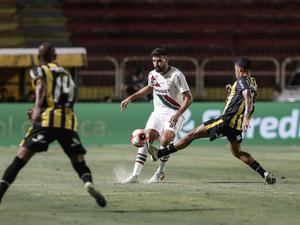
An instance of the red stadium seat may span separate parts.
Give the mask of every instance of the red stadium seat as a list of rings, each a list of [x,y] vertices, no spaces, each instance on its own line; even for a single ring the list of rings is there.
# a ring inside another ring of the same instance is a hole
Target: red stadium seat
[[[271,3],[257,0],[239,3],[235,2],[221,1],[212,3],[206,2],[196,2],[192,0],[176,0],[165,2],[133,1],[126,1],[118,0],[111,2],[96,0],[63,0],[63,12],[67,19],[67,25],[72,34],[73,43],[88,46],[103,46],[112,47],[116,45],[122,48],[132,47],[134,54],[137,46],[150,47],[157,45],[166,46],[170,48],[184,49],[173,52],[181,52],[192,44],[196,48],[211,46],[212,48],[210,52],[214,53],[216,47],[226,48],[231,47],[232,51],[225,51],[230,54],[235,54],[256,52],[255,48],[251,52],[248,47],[255,43],[263,49],[274,45],[284,48],[299,45],[296,39],[299,26],[299,17],[300,11],[296,3],[286,4],[280,1]],[[190,50],[186,49],[186,55],[194,54]],[[265,53],[270,52],[263,50],[260,52]],[[282,41],[285,37],[287,41]]]
[[[148,55],[152,48],[159,46],[167,47],[169,52],[173,55],[196,57],[200,62],[205,58],[219,56],[226,56],[235,57],[239,55],[256,56],[272,56],[280,60],[287,56],[300,55],[300,38],[298,40],[300,23],[300,9],[297,2],[289,1],[289,5],[283,1],[263,1],[259,0],[243,1],[228,1],[224,0],[216,1],[177,0],[159,1],[135,0],[116,0],[112,1],[102,0],[63,0],[62,9],[66,19],[66,23],[71,35],[73,45],[86,46],[89,55],[103,56],[110,55],[122,61],[123,57]],[[257,78],[261,86],[270,87],[274,86],[274,77],[270,76],[270,71],[274,69],[266,65],[265,72]],[[219,77],[215,79],[206,79],[206,86],[217,86],[222,87],[229,77]],[[107,79],[112,79],[112,76],[107,76]],[[190,82],[195,82],[189,76]],[[83,73],[88,74],[89,69]],[[107,85],[107,81],[102,85]]]

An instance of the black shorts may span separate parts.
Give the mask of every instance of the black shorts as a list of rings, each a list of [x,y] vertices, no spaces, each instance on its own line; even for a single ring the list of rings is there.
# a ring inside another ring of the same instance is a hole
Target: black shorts
[[[215,118],[217,119],[212,119],[205,122],[204,124],[206,128],[209,135],[210,141],[212,141],[217,138],[220,138],[226,136],[229,141],[232,141],[237,143],[241,143],[242,141],[242,131],[237,130],[231,127],[220,118]]]
[[[56,140],[57,140],[67,155],[72,156],[80,154],[85,154],[86,152],[85,148],[82,145],[78,133],[75,131],[63,128],[43,127],[35,126],[30,128],[22,141],[20,145],[32,151],[37,152],[47,151],[49,144]]]

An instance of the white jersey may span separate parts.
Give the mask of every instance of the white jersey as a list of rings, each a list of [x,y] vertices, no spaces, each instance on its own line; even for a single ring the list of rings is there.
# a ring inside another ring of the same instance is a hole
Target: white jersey
[[[170,111],[178,110],[183,102],[183,97],[182,93],[190,90],[183,73],[175,67],[171,67],[167,73],[163,75],[153,70],[149,73],[148,78],[148,86],[153,87],[153,97],[154,111],[165,111],[172,110]]]

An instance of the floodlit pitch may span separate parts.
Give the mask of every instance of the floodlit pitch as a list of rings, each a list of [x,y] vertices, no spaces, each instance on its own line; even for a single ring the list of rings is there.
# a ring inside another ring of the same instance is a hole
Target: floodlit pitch
[[[128,145],[127,147],[120,147],[90,148],[87,155],[87,160],[94,173],[95,183],[107,197],[108,203],[106,208],[99,208],[83,189],[82,185],[67,162],[67,158],[58,148],[50,148],[47,154],[38,154],[19,175],[17,180],[3,199],[0,209],[0,224],[11,225],[19,224],[26,225],[54,224],[58,225],[73,224],[99,224],[103,225],[126,224],[153,224],[157,225],[180,224],[222,224],[227,225],[254,224],[275,225],[284,224],[295,225],[300,223],[299,209],[300,195],[300,153],[298,147],[247,147],[248,151],[259,157],[264,164],[273,170],[278,178],[278,183],[273,186],[266,185],[257,175],[240,162],[233,158],[226,146],[190,147],[187,151],[174,155],[169,167],[165,182],[158,184],[149,184],[143,183],[143,178],[147,179],[157,165],[149,160],[145,166],[144,171],[139,184],[120,184],[121,179],[131,173],[132,161],[135,156],[135,148]],[[5,165],[14,157],[16,149],[7,149],[1,148],[0,171],[4,170]]]

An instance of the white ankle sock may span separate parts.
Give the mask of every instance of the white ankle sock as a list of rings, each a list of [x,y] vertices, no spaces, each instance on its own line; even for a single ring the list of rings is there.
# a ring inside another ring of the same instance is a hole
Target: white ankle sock
[[[136,176],[134,175],[139,176],[143,167],[145,162],[146,162],[147,156],[147,150],[145,146],[139,148],[136,156],[136,160],[134,165],[133,174],[131,175]]]

